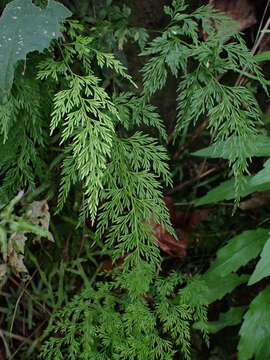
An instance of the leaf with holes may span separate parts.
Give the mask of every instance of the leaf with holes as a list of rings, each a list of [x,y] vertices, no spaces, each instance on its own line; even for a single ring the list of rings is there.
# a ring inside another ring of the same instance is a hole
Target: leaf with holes
[[[0,88],[2,101],[8,93],[12,86],[14,75],[15,64],[20,60],[24,60],[27,54],[34,51],[40,52],[49,47],[51,40],[61,37],[60,26],[60,22],[72,14],[63,5],[55,1],[49,1],[47,8],[42,9],[32,4],[32,0],[14,0],[7,5],[0,19],[0,64],[1,68],[0,77]]]

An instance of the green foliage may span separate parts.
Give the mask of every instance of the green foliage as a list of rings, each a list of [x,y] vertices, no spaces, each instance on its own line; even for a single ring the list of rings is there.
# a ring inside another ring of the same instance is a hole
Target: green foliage
[[[193,153],[193,155],[202,157],[217,158],[229,159],[231,153],[236,151],[237,144],[233,142],[225,142],[221,141],[216,144],[211,145],[208,147],[197,151]],[[257,135],[252,141],[250,149],[249,157],[262,157],[269,156],[270,152],[269,137],[261,135]]]
[[[204,328],[206,325],[208,333],[216,333],[228,326],[234,326],[240,324],[241,324],[244,313],[246,309],[243,305],[242,307],[232,307],[225,313],[220,313],[219,317],[220,318],[216,321],[207,322],[207,325],[203,324]],[[199,322],[195,324],[194,323],[194,328],[196,328],[200,329],[200,324]]]
[[[1,19],[6,37],[19,33],[13,25],[15,20],[26,40],[23,57],[16,54],[18,43],[5,43],[5,53],[0,53],[0,60],[4,65],[2,90],[7,90],[5,100],[0,106],[0,178],[0,233],[2,261],[0,275],[6,275],[7,265],[15,274],[34,271],[24,288],[11,289],[12,299],[5,307],[5,323],[11,337],[15,319],[18,323],[14,330],[21,329],[25,309],[29,304],[27,326],[31,331],[42,307],[42,327],[49,324],[41,339],[41,359],[154,359],[193,358],[193,327],[201,330],[200,336],[209,344],[207,334],[240,324],[245,313],[240,333],[239,359],[268,359],[267,326],[262,319],[270,316],[266,306],[269,297],[269,286],[260,292],[247,306],[233,306],[216,321],[207,322],[207,308],[230,294],[269,276],[269,230],[259,227],[255,230],[242,231],[235,237],[235,230],[229,232],[234,237],[220,249],[211,265],[199,254],[204,262],[202,268],[193,255],[180,258],[164,257],[159,248],[160,242],[157,232],[177,241],[176,232],[171,223],[170,214],[185,246],[196,255],[197,233],[192,226],[173,218],[164,203],[163,191],[173,184],[166,144],[173,139],[168,148],[178,145],[194,126],[208,122],[207,136],[211,137],[213,144],[193,155],[228,160],[234,177],[193,202],[196,206],[232,199],[269,188],[269,160],[265,162],[264,168],[253,176],[248,173],[250,157],[269,156],[269,139],[261,129],[261,113],[252,86],[235,86],[234,79],[240,74],[266,90],[267,82],[232,21],[209,6],[198,8],[191,13],[184,1],[174,0],[171,7],[164,6],[165,14],[171,19],[169,25],[147,44],[148,33],[145,29],[130,25],[131,10],[127,6],[105,1],[63,2],[73,11],[73,19],[65,22],[61,33],[58,24],[71,14],[61,3],[39,1],[40,9],[28,1],[14,0],[6,8]],[[174,123],[166,124],[160,116],[158,107],[150,103],[152,97],[166,86],[170,73],[177,79],[177,115]],[[131,41],[137,42],[146,60],[142,70],[143,84],[136,85],[129,74],[125,47]],[[56,242],[45,245],[26,240],[52,239]],[[29,360],[34,350],[35,342],[23,354]],[[19,302],[24,293],[28,296],[21,306]],[[256,325],[259,335],[251,341]],[[260,254],[260,258],[253,273],[254,261]],[[17,63],[27,56],[27,64]],[[47,200],[54,214],[50,217]],[[173,128],[173,132],[167,137],[167,130]],[[213,235],[219,240],[222,232]],[[205,236],[207,246],[211,239]]]
[[[264,52],[257,54],[254,56],[254,60],[257,62],[268,61],[270,60],[270,51],[264,51]]]
[[[254,188],[254,191],[261,191],[257,189],[259,189],[263,186],[265,186],[265,189],[268,189],[266,188],[267,186],[269,181],[270,167],[270,162],[268,159],[264,164],[264,169],[263,169],[253,176],[250,182],[251,186],[255,187]]]
[[[269,332],[270,316],[269,305],[270,287],[268,286],[256,296],[250,305],[250,308],[244,316],[244,321],[241,327],[240,332],[240,336],[241,336],[238,348],[239,354],[239,360],[247,360],[251,359],[255,356],[256,359],[261,360],[269,358],[270,354],[269,343]]]
[[[252,274],[249,280],[248,285],[253,285],[253,284],[270,275],[269,264],[270,247],[270,243],[269,239],[268,239],[264,246],[262,251],[260,255],[261,259],[258,262],[253,273]]]
[[[64,6],[54,1],[50,1],[46,9],[42,9],[32,4],[31,0],[15,0],[7,5],[0,19],[0,25],[2,36],[0,45],[0,57],[1,73],[0,82],[1,98],[6,97],[12,86],[14,74],[14,67],[19,60],[25,60],[26,56],[29,52],[38,51],[42,52],[46,48],[48,48],[52,39],[56,39],[62,36],[59,23],[71,14]]]
[[[119,77],[134,85],[121,62],[115,58],[113,54],[99,49],[98,42],[89,37],[83,35],[84,27],[72,21],[67,23],[67,32],[70,37],[68,42],[64,41],[57,43],[60,48],[60,57],[56,60],[50,56],[38,64],[38,79],[55,82],[62,87],[54,96],[51,126],[51,132],[58,132],[60,145],[65,145],[62,164],[62,173],[58,211],[63,209],[70,193],[78,183],[83,187],[80,224],[84,223],[89,217],[93,223],[97,218],[97,237],[105,243],[105,248],[113,249],[112,258],[115,262],[120,258],[124,258],[122,270],[111,283],[101,281],[83,291],[70,302],[47,332],[57,332],[60,327],[64,336],[62,342],[51,337],[43,349],[43,357],[48,358],[61,358],[68,353],[71,359],[79,355],[83,358],[95,357],[108,358],[160,358],[168,359],[172,357],[177,345],[186,358],[190,358],[190,326],[193,321],[206,320],[206,311],[203,303],[189,304],[188,297],[180,296],[176,305],[170,300],[183,280],[179,274],[162,280],[155,274],[161,260],[151,222],[165,226],[173,234],[167,210],[162,200],[161,181],[166,185],[171,184],[170,174],[166,163],[168,159],[167,151],[153,137],[141,131],[152,127],[161,139],[166,140],[166,132],[159,116],[152,105],[147,104],[145,98],[137,97],[129,93],[116,94],[112,97],[100,86],[101,80],[94,72],[94,68],[110,69]],[[154,298],[155,312],[150,311],[152,304],[147,305],[145,298],[148,294]],[[76,341],[78,331],[83,332],[82,341]],[[78,73],[77,66],[77,56],[83,65]],[[165,288],[165,283],[171,286],[164,295],[161,289]],[[158,331],[159,321],[165,325]],[[99,302],[100,314],[95,308]],[[63,317],[68,320],[66,324],[62,322]]]
[[[252,275],[241,275],[243,282],[248,281],[249,286],[269,275],[269,229],[258,229],[244,232],[233,238],[221,249],[217,252],[217,258],[206,273],[201,276],[201,280],[204,280],[209,288],[208,304],[222,297],[227,293],[233,290],[240,283],[237,283],[230,288],[231,276],[238,276],[234,273],[261,253],[261,259],[258,263]],[[269,300],[269,287],[267,287],[250,303],[249,307],[244,316],[244,320],[240,330],[240,340],[238,348],[240,359],[250,359],[254,356],[258,359],[265,359],[269,356],[268,335],[268,326],[269,310],[266,304]],[[227,316],[225,316],[225,325],[223,315],[219,322],[213,324],[212,331],[219,331],[219,326],[223,327],[232,325],[230,316],[235,314],[229,312],[229,322],[226,326],[226,320]],[[240,313],[236,312],[237,317],[239,320]],[[196,326],[200,329],[200,322]],[[220,296],[215,296],[217,291]],[[211,299],[212,292],[214,295]],[[253,337],[256,332],[257,336]],[[209,325],[211,330],[211,322]],[[208,329],[208,324],[205,328]]]
[[[129,292],[119,292],[119,281],[116,283],[99,284],[97,289],[88,288],[75,297],[62,311],[55,315],[56,324],[47,330],[57,333],[57,337],[52,337],[44,344],[42,352],[43,358],[56,360],[64,358],[84,359],[88,358],[105,359],[111,358],[118,359],[171,359],[176,351],[174,343],[182,348],[184,358],[189,358],[190,352],[190,322],[192,318],[205,320],[206,313],[202,306],[192,306],[191,294],[179,292],[179,298],[176,303],[173,298],[177,287],[187,281],[179,273],[173,273],[165,279],[153,274],[151,266],[146,263],[141,263],[139,268],[135,268],[127,275],[121,275],[123,282],[129,286],[131,276],[134,288],[129,288]]]
[[[148,126],[154,124],[157,129],[161,131],[160,136],[165,138],[165,130],[152,106],[145,104],[144,100],[127,94],[122,94],[112,102],[106,92],[98,84],[99,80],[94,76],[87,61],[91,52],[99,65],[111,66],[116,72],[130,80],[128,76],[123,72],[119,62],[110,54],[101,53],[91,47],[91,40],[86,42],[85,56],[80,48],[80,56],[88,72],[86,76],[76,75],[72,69],[72,54],[78,47],[78,40],[82,45],[83,41],[80,37],[61,52],[66,55],[61,65],[54,66],[49,59],[39,65],[39,78],[43,79],[51,76],[57,81],[59,71],[65,74],[69,85],[68,89],[62,90],[55,95],[51,127],[52,132],[59,126],[61,130],[61,143],[69,142],[65,152],[66,157],[63,163],[63,178],[59,203],[62,208],[72,185],[77,182],[84,183],[84,202],[82,206],[83,218],[89,216],[94,222],[100,200],[103,204],[99,209],[97,236],[106,239],[106,247],[114,249],[112,257],[116,260],[124,256],[123,275],[119,275],[109,288],[107,284],[97,283],[98,292],[86,290],[87,299],[83,293],[67,306],[72,313],[82,307],[89,306],[89,300],[110,299],[108,308],[106,305],[100,314],[88,307],[87,324],[80,324],[79,317],[73,330],[61,323],[61,313],[59,326],[64,330],[64,342],[56,348],[51,338],[43,353],[46,358],[61,358],[61,353],[75,355],[82,350],[82,358],[92,356],[119,356],[119,358],[144,358],[151,347],[152,358],[170,358],[174,352],[172,344],[152,333],[155,322],[150,319],[154,316],[145,307],[145,301],[141,296],[149,291],[149,284],[154,281],[154,269],[160,265],[160,255],[152,232],[151,221],[165,225],[173,233],[167,211],[161,198],[160,179],[167,185],[171,182],[167,164],[167,152],[154,138],[137,131],[130,136],[119,136],[115,130],[116,125],[130,131],[134,126],[142,124]],[[189,329],[191,320],[200,316],[205,320],[202,303],[185,311],[186,305],[177,307],[171,320],[166,320],[166,298],[163,298],[165,310],[156,310],[160,321],[164,321],[164,332],[173,331],[172,338],[181,348],[188,359],[190,342]],[[84,330],[88,342],[77,343],[75,337],[78,329]],[[113,291],[118,288],[128,290],[128,294],[123,293],[119,299],[114,299]],[[91,318],[95,329],[99,328],[98,334],[89,339],[91,332]],[[137,312],[145,316],[145,325],[138,322]],[[119,326],[122,316],[126,317],[127,327]],[[116,305],[123,303],[123,309],[117,310]],[[115,338],[112,344],[108,342],[113,333]],[[126,332],[130,333],[125,342],[123,337]],[[117,311],[124,311],[127,315],[120,315]],[[111,326],[109,318],[113,320]],[[175,325],[178,318],[179,325]],[[99,343],[103,345],[100,350]]]
[[[81,214],[81,222],[90,217],[93,223],[97,216],[97,237],[105,240],[106,248],[113,249],[112,258],[115,262],[120,258],[124,258],[122,269],[111,283],[97,282],[95,287],[88,287],[74,298],[57,317],[53,325],[48,329],[48,333],[60,331],[63,341],[50,337],[43,349],[43,357],[56,359],[68,356],[73,359],[80,354],[81,358],[138,358],[167,359],[172,358],[177,346],[186,359],[190,358],[190,324],[196,320],[206,321],[206,310],[203,302],[198,301],[191,305],[191,290],[180,292],[175,304],[171,298],[176,294],[176,288],[186,281],[178,274],[162,279],[154,273],[160,265],[160,255],[150,223],[162,224],[173,234],[167,210],[162,200],[161,181],[166,185],[172,183],[166,162],[168,158],[166,151],[154,138],[140,131],[136,131],[136,127],[148,128],[153,127],[161,139],[166,140],[166,133],[163,125],[153,106],[148,104],[145,98],[136,97],[128,92],[112,97],[99,85],[100,81],[93,72],[94,65],[110,68],[117,74],[134,85],[122,65],[112,54],[99,50],[95,41],[81,35],[83,29],[69,21],[71,41],[61,44],[61,59],[55,61],[50,58],[39,63],[38,78],[42,80],[50,78],[58,83],[61,76],[65,75],[65,89],[58,91],[54,98],[54,108],[52,114],[51,131],[60,131],[60,143],[65,145],[59,205],[59,210],[63,207],[69,193],[76,183],[82,184],[84,193]],[[83,72],[77,73],[74,54],[78,54],[83,66]],[[149,295],[152,299],[148,304],[144,297]],[[78,332],[83,334],[80,340],[76,340]],[[164,324],[159,330],[158,323]]]
[[[137,97],[130,93],[121,93],[114,99],[114,103],[116,104],[122,126],[128,131],[132,130],[134,126],[138,127],[142,127],[144,125],[150,128],[157,130],[157,136],[159,136],[163,142],[167,142],[167,135],[166,130],[164,124],[157,111],[156,107],[150,104],[146,103],[143,97]]]
[[[94,6],[95,12],[84,19],[92,25],[92,35],[97,43],[99,48],[104,49],[109,49],[112,51],[117,49],[117,52],[121,53],[123,58],[125,58],[125,54],[123,52],[123,48],[126,43],[132,41],[137,42],[140,48],[142,50],[149,36],[146,29],[141,27],[135,27],[130,25],[131,10],[127,5],[120,6],[114,5],[113,1],[109,0],[102,2],[98,1],[94,1]],[[81,3],[77,10],[80,11]]]
[[[237,271],[240,267],[245,265],[251,260],[257,257],[268,238],[269,230],[267,229],[259,229],[255,230],[246,231],[237,236],[236,236],[229,241],[228,244],[218,251],[216,259],[211,266],[209,272],[214,273],[222,277],[226,277],[229,273]]]
[[[235,178],[224,182],[212,189],[204,196],[194,201],[195,205],[203,205],[238,198],[238,196],[244,197],[252,193],[269,190],[269,159],[265,163],[263,169],[253,175],[243,177],[241,187],[235,192],[238,187],[237,178],[240,173],[246,172],[248,163],[246,160],[252,157],[269,156],[269,136],[260,135],[256,128],[249,127],[248,123],[239,111],[235,112],[227,106],[226,96],[220,98],[219,105],[208,112],[210,126],[217,113],[216,121],[219,125],[215,128],[213,137],[214,143],[208,147],[193,153],[193,155],[203,157],[228,159],[234,172]],[[241,273],[241,268],[260,255],[260,259],[251,275],[244,275],[248,281],[247,285],[252,285],[269,276],[269,229],[260,229],[245,231],[232,239],[222,248],[217,253],[217,258],[211,265],[208,271],[199,278],[218,290],[221,281],[226,282],[237,271]],[[269,314],[266,304],[269,299],[269,287],[265,287],[251,302],[245,314],[239,334],[240,338],[238,349],[238,359],[267,359],[269,355],[269,348],[267,331]],[[226,314],[221,314],[219,321],[208,323],[207,328],[209,332],[217,332],[225,326],[237,325],[242,322],[243,307],[238,309],[230,308]],[[222,125],[222,115],[219,109],[224,109],[229,116],[228,121],[229,127],[236,113],[241,127],[245,123],[247,123],[240,129],[230,127],[228,138],[224,138],[224,130],[229,129],[226,125]],[[267,53],[254,56],[250,61],[256,62],[268,60]],[[236,170],[238,160],[231,155],[236,153],[242,160],[242,170],[236,175],[241,166]],[[197,108],[203,108],[205,102],[203,93],[201,93]],[[229,92],[237,99],[237,91],[241,89],[234,86]],[[249,60],[246,64],[242,66],[245,70],[249,68]],[[252,69],[251,74],[258,76],[256,69]],[[264,80],[261,86],[268,84]],[[210,276],[215,280],[211,284]],[[209,104],[203,109],[209,109]],[[195,327],[200,328],[199,322]],[[241,104],[249,103],[245,100]],[[206,94],[206,98],[212,95]],[[222,132],[218,127],[222,126]],[[259,120],[259,113],[256,118]],[[211,301],[216,301],[214,297]],[[242,94],[243,98],[247,95]],[[253,119],[256,117],[254,112]]]
[[[234,199],[235,195],[234,189],[235,181],[236,180],[232,179],[222,183],[213,189],[212,189],[204,196],[200,198],[195,200],[194,203],[196,206],[209,204],[212,203],[216,203],[225,200],[229,200]],[[269,177],[266,175],[270,172],[267,166],[266,168],[262,170],[253,176],[245,176],[243,179],[243,185],[240,194],[241,197],[245,197],[252,193],[257,192],[265,191],[270,189],[270,184]]]
[[[0,172],[2,179],[0,190],[0,198],[2,203],[9,201],[17,192],[23,188],[27,188],[33,190],[46,176],[46,166],[43,150],[48,142],[48,137],[49,133],[46,127],[48,114],[50,110],[50,101],[51,95],[46,84],[42,86],[41,83],[35,82],[33,75],[30,71],[24,77],[20,74],[16,77],[16,81],[7,102],[0,105],[1,113],[1,119],[0,138],[2,143],[1,147]]]
[[[253,74],[254,78],[266,88],[266,82],[243,41],[236,32],[234,24],[224,15],[209,7],[202,7],[189,14],[183,13],[187,8],[183,1],[174,1],[171,9],[166,7],[166,12],[171,18],[171,23],[163,33],[152,41],[141,55],[153,56],[143,68],[144,88],[144,95],[148,98],[166,85],[168,69],[175,77],[180,79],[178,89],[178,109],[177,122],[174,133],[176,140],[184,129],[195,124],[204,117],[208,117],[208,127],[216,147],[228,148],[227,157],[236,181],[235,188],[237,198],[239,198],[243,183],[243,174],[247,172],[248,160],[253,155],[253,144],[259,133],[256,127],[261,121],[261,112],[254,96],[248,88],[241,86],[232,86],[222,81],[228,72],[241,73],[243,68]],[[200,21],[204,32],[208,35],[203,41],[199,36],[199,25]],[[227,42],[232,37],[233,41]]]
[[[216,282],[211,283],[214,288],[218,288],[222,281],[226,283],[228,278],[237,271],[241,270],[241,266],[247,265],[252,259],[256,259],[260,253],[260,258],[251,276],[247,275],[248,285],[252,285],[269,276],[269,229],[258,229],[243,232],[229,241],[228,244],[218,251],[217,258],[210,267],[210,269],[200,278],[204,279],[211,274],[216,278]],[[223,327],[236,325],[243,322],[239,333],[240,337],[238,348],[238,359],[267,359],[269,356],[268,332],[269,312],[266,304],[269,299],[269,287],[267,287],[252,300],[242,320],[242,315],[246,308],[230,308],[227,313],[221,315],[218,321],[208,323],[207,330],[214,333],[220,331]],[[269,156],[269,137],[258,135],[254,138],[251,133],[249,139],[244,139],[246,148],[244,153],[244,149],[240,147],[242,139],[242,132],[240,131],[238,136],[238,140],[230,139],[220,141],[204,149],[198,151],[193,154],[196,156],[215,158],[232,159],[231,154],[239,151],[243,151],[244,157],[248,158],[262,156]],[[254,175],[245,177],[239,195],[243,197],[258,191],[269,190],[269,161],[266,161],[263,169]],[[229,200],[235,198],[234,190],[237,179],[234,179],[224,182],[215,188],[210,190],[205,196],[195,201],[195,205],[203,205],[224,200]],[[259,61],[264,60],[263,53],[262,56],[259,55],[253,59]],[[199,322],[195,327],[200,328]],[[209,286],[210,281],[206,280]],[[222,101],[220,106],[224,106]]]
[[[63,206],[71,186],[80,181],[84,186],[84,202],[81,214],[83,220],[89,215],[94,222],[100,197],[100,192],[103,187],[103,179],[113,144],[114,130],[114,124],[113,119],[118,117],[117,111],[109,96],[99,84],[101,80],[96,77],[91,69],[91,61],[95,60],[100,67],[106,66],[128,80],[132,82],[130,76],[126,74],[123,66],[112,54],[101,52],[92,47],[92,39],[75,33],[72,43],[63,44],[63,60],[54,61],[50,58],[40,63],[39,68],[38,78],[42,80],[50,77],[57,81],[60,74],[66,74],[67,88],[56,93],[54,97],[54,109],[52,114],[51,133],[59,126],[61,130],[61,143],[67,144],[65,151],[67,155],[63,163],[63,173],[59,203],[59,211]],[[78,52],[86,74],[76,74],[71,68],[77,60],[73,56]]]
[[[227,294],[231,292],[238,286],[248,281],[248,276],[243,274],[244,275],[238,276],[237,274],[231,273],[226,276],[226,278],[222,277],[218,272],[211,271],[211,267],[205,274],[201,275],[200,280],[206,284],[206,288],[202,294],[199,295],[202,297],[204,305],[208,305],[215,301],[223,298]],[[200,294],[196,294],[197,296]]]
[[[102,235],[108,231],[107,236],[107,241],[110,248],[114,247],[114,256],[116,259],[129,253],[125,260],[125,267],[136,266],[140,260],[142,258],[149,262],[158,266],[159,262],[159,251],[155,244],[155,239],[152,234],[152,229],[149,225],[152,218],[155,223],[166,224],[168,229],[171,229],[167,211],[165,211],[163,202],[161,198],[160,185],[158,179],[162,176],[166,182],[170,181],[167,167],[164,161],[168,158],[163,148],[157,145],[154,140],[140,133],[135,133],[132,137],[123,139],[117,139],[113,145],[114,150],[110,163],[107,168],[107,173],[104,180],[106,191],[103,192],[102,197],[104,204],[101,208],[102,211],[98,220],[98,234]],[[131,152],[134,155],[130,157]]]

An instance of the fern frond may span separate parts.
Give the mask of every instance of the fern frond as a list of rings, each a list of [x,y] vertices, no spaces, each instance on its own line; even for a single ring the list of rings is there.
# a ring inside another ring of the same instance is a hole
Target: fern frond
[[[159,180],[161,178],[166,182],[170,182],[168,169],[164,162],[167,157],[165,150],[161,147],[157,146],[152,139],[139,133],[127,138],[114,138],[113,149],[111,156],[111,161],[108,165],[104,181],[104,189],[102,198],[105,203],[101,208],[101,212],[99,216],[99,233],[102,234],[108,230],[107,240],[110,247],[114,247],[114,259],[129,253],[125,262],[127,267],[134,266],[142,259],[146,259],[151,263],[158,265],[159,261],[159,253],[149,224],[152,217],[154,217],[154,221],[165,225],[173,231],[171,228],[167,212],[164,207]]]
[[[254,61],[250,52],[237,32],[237,26],[223,14],[210,7],[201,7],[190,14],[186,13],[186,7],[182,1],[174,1],[171,8],[166,7],[165,12],[173,18],[167,29],[158,37],[152,41],[148,47],[141,55],[153,55],[143,68],[144,92],[147,99],[165,85],[169,69],[175,77],[179,78],[178,95],[177,101],[178,105],[177,122],[174,134],[176,140],[183,130],[204,118],[209,118],[209,129],[214,142],[224,141],[228,144],[237,144],[237,151],[232,151],[229,163],[236,181],[235,193],[238,200],[244,175],[247,171],[251,151],[252,141],[258,132],[257,128],[261,121],[262,116],[254,95],[247,87],[224,84],[223,78],[228,72],[245,75],[259,82],[267,92],[267,82],[263,77],[261,71]],[[198,22],[201,22],[203,29],[207,35],[205,41],[199,37]],[[230,38],[234,40],[228,42]]]
[[[205,309],[202,304],[194,306],[189,296],[181,297],[180,301],[174,296],[176,287],[185,285],[186,281],[181,274],[175,272],[166,278],[158,277],[148,263],[143,263],[128,273],[118,275],[116,284],[110,283],[99,283],[96,289],[92,288],[87,288],[73,298],[66,307],[54,316],[54,322],[49,326],[47,333],[59,334],[58,338],[51,337],[42,347],[42,358],[49,360],[56,360],[79,355],[83,359],[91,358],[100,359],[107,359],[113,356],[119,358],[128,360],[132,359],[171,360],[180,349],[184,359],[190,359],[190,325],[194,318],[199,319],[203,323],[205,319]],[[119,284],[123,286],[127,285],[127,291],[119,292]],[[150,300],[146,300],[148,295]]]
[[[113,99],[113,100],[119,114],[119,116],[116,120],[116,125],[120,123],[125,129],[129,131],[136,127],[142,128],[144,130],[153,131],[153,129],[157,129],[157,136],[161,138],[166,144],[167,140],[167,135],[166,130],[164,124],[157,111],[156,107],[152,105],[147,103],[143,97],[137,97],[130,93],[122,93]]]

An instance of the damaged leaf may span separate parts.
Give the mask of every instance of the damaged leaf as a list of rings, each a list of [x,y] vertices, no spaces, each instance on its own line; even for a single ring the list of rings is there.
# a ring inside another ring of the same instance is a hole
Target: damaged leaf
[[[48,204],[47,204],[46,200],[32,202],[25,210],[23,207],[23,212],[21,216],[17,216],[14,212],[14,207],[21,199],[24,192],[20,192],[3,210],[0,214],[0,244],[1,252],[4,263],[0,265],[0,281],[5,276],[7,267],[10,267],[16,275],[25,274],[24,280],[28,275],[28,271],[24,263],[25,249],[26,242],[30,235],[34,235],[33,239],[39,241],[43,238],[47,238],[48,240],[53,241],[52,235],[49,231],[50,216]]]
[[[26,235],[26,231],[18,231],[20,232],[11,235],[9,239],[8,250],[8,262],[10,267],[11,267],[15,274],[24,273],[28,273],[28,271],[24,263],[24,255],[25,243],[27,239]]]
[[[41,200],[43,201],[35,201],[31,203],[27,211],[27,215],[29,216],[29,221],[33,224],[39,226],[44,230],[48,232],[49,230],[50,216],[49,207],[46,200]],[[50,233],[47,234],[47,239],[53,242],[53,238],[52,238]],[[37,235],[36,240],[40,241],[42,235]]]
[[[7,275],[8,269],[7,265],[4,263],[2,264],[0,264],[0,285],[1,285],[6,275]]]

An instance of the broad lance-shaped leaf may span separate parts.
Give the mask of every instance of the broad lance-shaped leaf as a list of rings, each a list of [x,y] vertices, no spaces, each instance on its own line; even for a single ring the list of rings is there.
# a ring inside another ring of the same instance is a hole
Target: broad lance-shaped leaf
[[[208,305],[218,300],[223,298],[226,294],[230,293],[238,286],[248,281],[249,275],[244,275],[239,276],[235,273],[229,274],[224,278],[222,278],[216,274],[213,274],[208,271],[206,273],[195,278],[190,282],[184,288],[179,291],[178,295],[174,298],[173,303],[180,304],[184,298],[186,302],[188,298],[188,304],[195,307],[199,305]],[[201,327],[205,327],[205,321],[197,325]]]
[[[236,287],[243,283],[248,281],[249,277],[248,275],[243,275],[239,276],[234,272],[254,258],[259,254],[264,244],[267,240],[269,236],[269,230],[265,229],[258,229],[256,230],[246,231],[230,240],[230,242],[217,253],[217,258],[207,272],[199,278],[206,284],[206,288],[197,295],[201,297],[204,304],[209,304],[221,298],[232,291]]]
[[[216,142],[216,143],[193,153],[194,156],[229,159],[231,158],[233,153],[237,153],[239,144],[235,141],[233,141],[229,140]],[[245,157],[258,156],[256,157],[266,156],[270,156],[270,138],[262,135],[258,135],[251,138],[247,143],[248,148],[249,150]],[[247,141],[247,139],[244,140]]]
[[[249,261],[257,257],[261,251],[265,243],[269,237],[269,229],[257,229],[255,230],[245,231],[238,235],[232,238],[223,248],[219,250],[217,254],[217,258],[211,266],[208,271],[212,273],[220,276],[226,278],[227,275],[238,270],[242,266],[246,265]]]
[[[243,275],[239,276],[233,273],[229,274],[225,277],[218,276],[218,274],[214,273],[207,272],[202,276],[201,280],[203,280],[207,286],[206,290],[199,294],[202,299],[202,302],[206,305],[213,303],[213,302],[222,298],[228,293],[232,292],[236,287],[243,283],[247,282],[249,277],[248,275]]]
[[[238,347],[238,360],[247,360],[255,358],[257,360],[266,360],[270,359],[270,340],[269,336],[270,332],[270,286],[269,286],[259,293],[251,303],[248,310],[244,316],[244,321],[241,327],[240,332],[240,341]]]
[[[0,19],[0,64],[1,68],[0,77],[0,93],[1,97],[5,96],[11,88],[13,83],[15,64],[20,60],[24,60],[29,52],[36,51],[42,52],[44,49],[49,47],[51,40],[61,37],[60,26],[60,22],[72,14],[61,4],[53,0],[49,1],[47,7],[43,9],[32,4],[32,0],[14,0],[6,6]]]
[[[261,53],[254,56],[253,57],[254,61],[259,62],[265,61],[269,61],[270,59],[270,51],[265,51]]]
[[[246,176],[245,179],[246,182],[243,188],[241,189],[240,196],[244,197],[254,192],[269,190],[270,188],[270,160],[267,160],[264,164],[264,168],[255,175],[253,176]],[[236,180],[233,179],[223,182],[215,188],[211,190],[204,196],[196,200],[193,205],[197,206],[204,205],[209,203],[213,203],[225,200],[232,200],[235,196],[235,190],[234,192],[235,185],[235,181]]]
[[[252,285],[265,277],[270,275],[270,239],[268,239],[263,249],[261,254],[261,258],[257,264],[255,269],[249,280],[248,285]]]
[[[230,179],[230,180],[223,182],[215,188],[211,190],[204,196],[194,201],[194,206],[199,206],[212,203],[215,203],[226,200],[231,200],[235,198],[235,179]],[[246,176],[245,179],[246,183],[245,183],[240,191],[239,196],[244,197],[255,192],[264,191],[270,189],[270,175],[267,182],[266,176],[262,181],[260,173],[264,171],[265,169],[254,176]],[[269,169],[266,170],[269,172]],[[256,177],[260,177],[260,179]]]
[[[233,307],[229,309],[226,313],[220,313],[219,318],[217,321],[211,321],[207,322],[206,327],[208,332],[211,333],[215,333],[221,330],[226,327],[230,326],[234,326],[240,324],[242,321],[243,314],[246,309],[245,305],[240,307]],[[205,328],[205,324],[201,322],[196,322],[193,327],[196,329],[200,329]]]
[[[251,178],[250,185],[254,187],[260,186],[264,184],[269,183],[270,177],[270,160],[267,160],[264,164],[264,168]]]
[[[235,196],[235,181],[236,180],[232,179],[222,183],[213,189],[209,191],[206,195],[194,201],[194,205],[197,206],[213,203],[225,200],[230,200],[234,198]],[[246,181],[248,181],[248,177],[246,177]],[[242,193],[241,196],[243,196]]]

